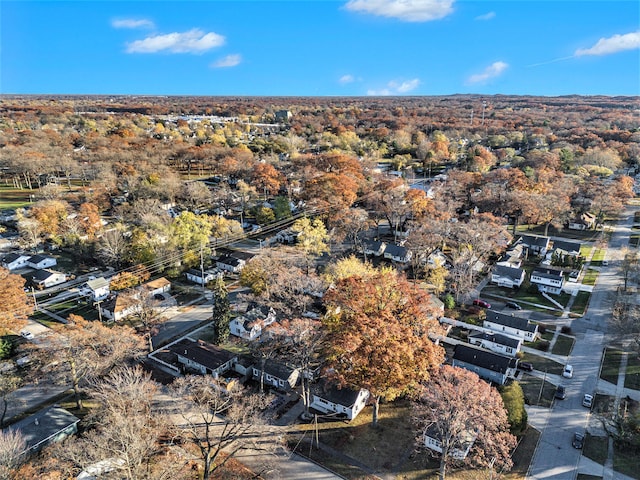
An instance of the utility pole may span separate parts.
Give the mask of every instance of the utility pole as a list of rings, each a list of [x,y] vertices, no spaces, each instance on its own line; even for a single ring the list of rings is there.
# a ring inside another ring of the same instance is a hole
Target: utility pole
[[[38,311],[38,306],[34,287],[31,287],[32,294],[34,302],[34,310],[37,311]]]
[[[540,390],[537,402],[538,405],[540,403],[541,397],[546,380],[547,369],[545,368],[543,379]]]
[[[486,101],[483,101],[482,104],[482,117],[481,126],[484,126],[485,113]]]
[[[200,255],[200,268],[201,278],[203,293],[206,291],[205,287],[204,272],[203,253],[203,245],[201,242]]]

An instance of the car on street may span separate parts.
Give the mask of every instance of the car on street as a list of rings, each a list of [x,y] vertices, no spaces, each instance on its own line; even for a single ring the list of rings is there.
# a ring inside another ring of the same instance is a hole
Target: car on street
[[[572,378],[573,376],[573,366],[568,364],[564,367],[564,369],[562,375],[563,377],[568,378]]]
[[[473,300],[473,305],[482,307],[483,308],[489,309],[491,308],[491,304],[484,300],[480,299],[477,299]]]
[[[607,266],[609,265],[609,261],[607,260],[602,260],[602,266]]]
[[[522,310],[522,308],[518,303],[512,302],[507,302],[506,305],[506,307],[511,309],[518,310]]]
[[[558,385],[554,396],[555,396],[556,399],[558,399],[562,400],[566,398],[566,390],[564,386],[562,385]]]
[[[527,362],[518,362],[517,367],[519,369],[525,371],[533,371],[533,366],[531,363]]]
[[[591,408],[593,404],[593,395],[589,394],[585,394],[582,401],[582,404],[584,407]]]
[[[577,432],[575,432],[573,437],[572,446],[577,449],[582,449],[584,445],[584,443],[585,435]]]

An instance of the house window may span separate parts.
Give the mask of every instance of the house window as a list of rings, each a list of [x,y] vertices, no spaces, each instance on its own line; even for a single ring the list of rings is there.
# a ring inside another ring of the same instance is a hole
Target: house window
[[[513,349],[511,347],[507,347],[506,350],[508,353],[513,353]]]

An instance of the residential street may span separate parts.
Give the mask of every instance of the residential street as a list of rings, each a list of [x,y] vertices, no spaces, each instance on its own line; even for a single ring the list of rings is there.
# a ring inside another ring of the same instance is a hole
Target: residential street
[[[556,400],[550,410],[535,408],[528,409],[531,424],[541,430],[541,437],[527,476],[528,479],[561,480],[574,480],[578,472],[598,475],[607,480],[629,478],[612,470],[580,458],[582,451],[572,447],[571,443],[574,432],[584,432],[588,427],[591,413],[581,405],[583,394],[603,390],[599,385],[606,383],[598,379],[603,349],[612,339],[613,335],[607,333],[607,320],[610,315],[614,293],[621,281],[617,266],[623,255],[622,247],[627,246],[634,213],[639,207],[628,207],[623,221],[613,229],[606,257],[609,261],[609,266],[601,268],[589,305],[588,311],[583,318],[574,320],[570,326],[576,335],[576,343],[566,363],[574,365],[574,375],[572,379],[561,378],[562,383],[567,389],[567,396],[565,400]],[[636,392],[639,399],[640,392]]]

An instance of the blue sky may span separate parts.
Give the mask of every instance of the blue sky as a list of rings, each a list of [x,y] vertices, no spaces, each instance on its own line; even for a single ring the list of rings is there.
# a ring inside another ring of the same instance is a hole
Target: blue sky
[[[78,94],[360,96],[369,95],[443,95],[461,93],[543,95],[640,95],[640,8],[636,0],[581,1],[523,0],[483,1],[434,0],[166,1],[0,1],[0,92],[22,94]]]

